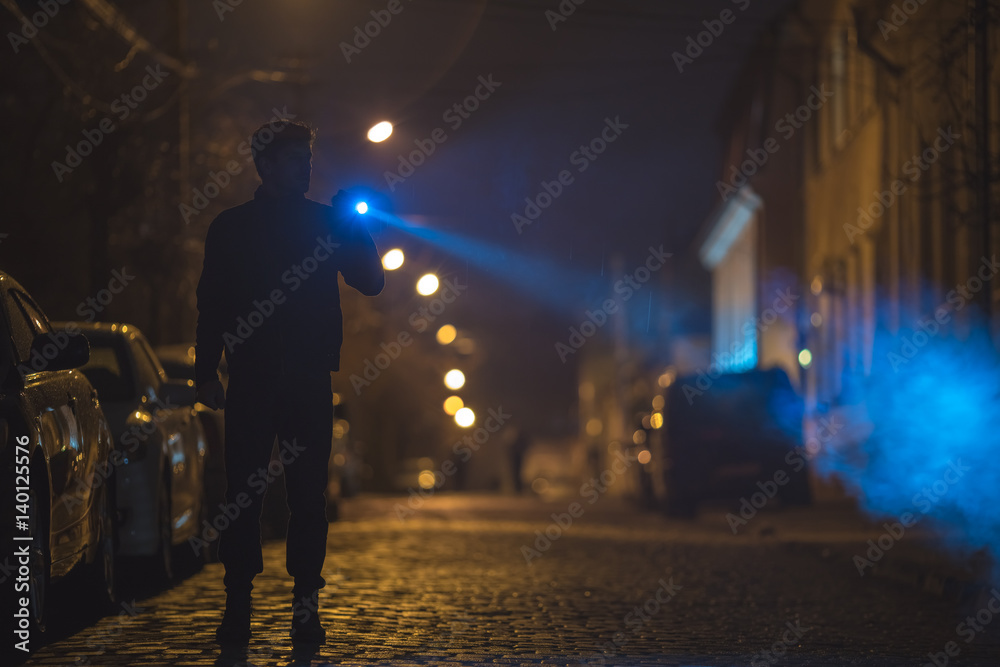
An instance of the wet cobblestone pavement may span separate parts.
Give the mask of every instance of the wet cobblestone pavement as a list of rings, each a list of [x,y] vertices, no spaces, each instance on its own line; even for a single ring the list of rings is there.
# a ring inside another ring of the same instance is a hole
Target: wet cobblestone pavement
[[[669,521],[606,498],[564,529],[554,530],[551,514],[565,512],[568,503],[485,496],[440,496],[401,523],[392,511],[397,499],[369,498],[346,501],[341,520],[331,525],[321,609],[329,640],[317,653],[293,653],[289,637],[291,584],[284,570],[284,544],[270,541],[265,547],[265,572],[255,581],[253,639],[245,654],[221,653],[212,638],[224,604],[221,565],[211,564],[165,591],[156,592],[78,631],[52,629],[53,641],[35,652],[27,665],[326,665],[616,664],[621,665],[924,665],[938,651],[954,665],[1000,665],[1000,623],[985,624],[969,643],[955,632],[958,623],[984,606],[985,600],[953,600],[877,578],[858,576],[850,555],[864,548],[868,535],[860,522],[817,510],[778,512],[759,517],[759,529],[735,538],[718,515],[704,515],[695,522]],[[949,658],[943,652],[949,640],[955,642],[960,654]],[[548,527],[555,540],[535,542]],[[527,564],[524,546],[537,550]]]

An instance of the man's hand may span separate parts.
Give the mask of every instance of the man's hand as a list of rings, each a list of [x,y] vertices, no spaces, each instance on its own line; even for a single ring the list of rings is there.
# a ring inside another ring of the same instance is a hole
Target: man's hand
[[[197,401],[202,403],[213,410],[224,409],[226,401],[225,392],[222,384],[219,378],[205,382],[197,390],[196,397]]]

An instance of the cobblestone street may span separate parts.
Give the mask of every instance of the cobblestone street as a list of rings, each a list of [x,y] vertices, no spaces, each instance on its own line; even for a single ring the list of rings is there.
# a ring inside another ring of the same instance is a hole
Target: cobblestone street
[[[403,522],[395,517],[396,498],[362,498],[344,502],[341,521],[331,524],[322,611],[329,638],[317,655],[293,655],[288,635],[291,584],[284,571],[284,545],[273,541],[265,546],[265,572],[256,580],[254,636],[246,656],[222,654],[212,640],[224,603],[221,566],[213,563],[187,579],[74,633],[52,629],[55,641],[35,652],[27,665],[284,665],[288,664],[409,665],[445,664],[796,665],[922,665],[953,640],[961,651],[951,665],[996,665],[1000,650],[996,626],[987,626],[968,643],[955,633],[958,622],[983,605],[981,600],[958,602],[875,577],[860,577],[850,556],[863,552],[871,531],[845,511],[801,510],[761,514],[748,533],[734,537],[720,511],[707,510],[694,522],[668,521],[605,497],[565,528],[553,528],[552,514],[566,512],[568,503],[488,496],[434,496]],[[535,542],[547,526],[554,539]]]

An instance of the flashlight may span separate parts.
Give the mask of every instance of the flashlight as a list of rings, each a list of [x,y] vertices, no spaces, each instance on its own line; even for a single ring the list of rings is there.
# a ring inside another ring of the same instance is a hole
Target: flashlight
[[[359,214],[366,214],[369,209],[368,205],[365,201],[361,201],[356,204],[355,209]]]

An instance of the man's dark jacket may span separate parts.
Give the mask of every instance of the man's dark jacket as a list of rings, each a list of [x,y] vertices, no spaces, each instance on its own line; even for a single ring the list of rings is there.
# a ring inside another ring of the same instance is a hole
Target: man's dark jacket
[[[233,373],[244,368],[280,370],[293,373],[305,369],[339,370],[340,350],[343,339],[343,324],[337,272],[343,274],[346,283],[369,297],[381,292],[385,279],[378,251],[360,216],[346,206],[330,207],[301,196],[268,197],[258,188],[253,200],[222,212],[211,224],[207,233],[203,270],[197,290],[196,386],[216,378],[223,349]]]

